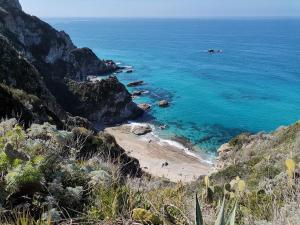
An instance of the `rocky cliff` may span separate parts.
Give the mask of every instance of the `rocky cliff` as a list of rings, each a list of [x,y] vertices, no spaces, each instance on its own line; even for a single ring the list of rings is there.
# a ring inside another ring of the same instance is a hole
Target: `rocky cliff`
[[[19,116],[27,125],[33,122],[40,123],[50,121],[59,126],[62,127],[62,123],[59,118],[64,119],[67,117],[66,112],[57,103],[55,98],[49,91],[45,85],[38,71],[13,47],[11,46],[6,38],[0,35],[0,100],[1,104],[0,115],[1,118],[8,116],[8,117]]]
[[[0,5],[1,9],[0,14],[0,31],[12,41],[16,48],[24,54],[38,69],[44,77],[54,77],[59,78],[67,76],[73,79],[80,80],[84,80],[87,75],[99,75],[113,71],[117,68],[115,64],[106,64],[105,61],[99,59],[91,50],[86,48],[78,49],[72,42],[69,36],[63,31],[57,31],[48,24],[42,21],[35,16],[31,16],[23,12],[18,1],[1,0]]]
[[[116,77],[109,77],[108,79],[104,79],[100,81],[92,82],[83,82],[79,83],[72,80],[66,80],[67,85],[68,89],[79,102],[73,105],[69,105],[68,111],[74,114],[82,116],[87,118],[91,121],[96,123],[100,122],[104,124],[110,124],[122,122],[126,119],[130,118],[134,118],[140,115],[142,112],[132,101],[131,95],[129,93],[126,89],[124,85],[120,84]],[[63,99],[66,100],[67,98]]]
[[[46,23],[35,17],[27,14],[23,12],[18,0],[0,0],[0,32],[1,36],[0,65],[0,82],[13,88],[22,90],[26,93],[33,95],[39,98],[43,104],[61,120],[65,120],[68,112],[76,116],[86,116],[94,122],[106,123],[113,123],[122,121],[142,114],[142,111],[133,103],[129,93],[119,81],[115,78],[105,80],[99,83],[84,83],[88,75],[101,75],[116,71],[117,67],[111,60],[110,63],[99,59],[89,48],[77,48],[72,42],[70,38],[65,32],[56,30]],[[79,88],[84,94],[78,93]],[[84,105],[85,111],[81,110]],[[88,94],[90,98],[85,98]],[[88,93],[90,91],[94,93]]]

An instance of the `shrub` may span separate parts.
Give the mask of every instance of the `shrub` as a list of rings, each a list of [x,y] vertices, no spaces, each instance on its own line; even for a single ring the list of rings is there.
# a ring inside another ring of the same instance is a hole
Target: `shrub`
[[[26,186],[30,186],[34,185],[41,186],[39,185],[43,177],[42,173],[40,172],[39,168],[35,167],[31,162],[27,162],[26,164],[20,165],[16,168],[8,172],[7,177],[6,175],[7,189],[8,190],[12,192],[15,192],[26,187]]]

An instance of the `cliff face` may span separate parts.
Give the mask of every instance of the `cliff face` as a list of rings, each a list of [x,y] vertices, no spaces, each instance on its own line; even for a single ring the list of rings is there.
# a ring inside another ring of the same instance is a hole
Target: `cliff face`
[[[68,110],[74,114],[77,114],[83,117],[85,117],[94,122],[100,122],[105,124],[109,124],[118,123],[124,121],[125,119],[132,118],[139,116],[143,111],[135,105],[132,101],[130,93],[126,90],[125,86],[119,83],[115,77],[109,77],[108,79],[104,79],[100,81],[94,83],[90,82],[84,82],[80,83],[70,80],[67,81],[67,85],[69,90],[76,98],[79,102],[78,104],[70,105]],[[68,101],[68,99],[64,97],[64,101]]]
[[[130,95],[126,89],[116,78],[103,81],[100,85],[96,83],[83,83],[88,75],[104,75],[117,69],[117,67],[113,62],[109,63],[99,59],[89,48],[77,48],[72,42],[70,38],[65,32],[56,30],[46,23],[35,17],[27,14],[23,12],[18,0],[0,0],[0,33],[1,37],[0,42],[1,45],[0,56],[1,61],[0,82],[13,88],[20,89],[27,93],[37,96],[47,108],[57,115],[62,120],[66,119],[66,112],[70,112],[75,116],[85,116],[95,122],[108,123],[119,122],[138,115],[142,113],[132,101]],[[77,88],[85,92],[82,94],[77,92]],[[88,100],[83,96],[90,95]],[[82,111],[82,106],[86,107]],[[95,93],[86,93],[90,91]]]
[[[40,122],[51,121],[55,124],[61,126],[62,122],[57,118],[66,118],[66,113],[57,103],[53,95],[49,92],[42,79],[38,71],[10,45],[7,39],[0,35],[0,86],[1,84],[0,93],[0,100],[1,104],[0,117],[13,116],[20,116],[23,121],[27,124],[34,122]]]
[[[2,8],[1,13],[0,28],[1,32],[11,40],[17,49],[23,53],[41,72],[46,77],[54,77],[59,78],[67,76],[73,79],[80,80],[84,80],[87,75],[99,75],[113,71],[117,68],[115,64],[110,65],[101,60],[89,49],[78,49],[72,42],[69,36],[65,32],[56,30],[48,24],[33,16],[31,16],[23,12],[18,1],[1,0],[0,5]]]

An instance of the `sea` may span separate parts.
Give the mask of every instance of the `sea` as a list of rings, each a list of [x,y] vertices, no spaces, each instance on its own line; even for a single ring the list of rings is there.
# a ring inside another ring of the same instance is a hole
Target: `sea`
[[[111,59],[123,66],[132,66],[134,73],[121,73],[115,74],[123,84],[142,79],[146,84],[133,88],[128,87],[129,91],[142,90],[147,91],[140,97],[133,100],[137,103],[148,103],[152,105],[152,109],[142,118],[135,122],[149,122],[155,126],[157,135],[168,140],[183,140],[190,143],[200,151],[208,153],[214,156],[218,147],[240,133],[270,132],[281,126],[293,123],[300,119],[300,18],[200,18],[190,19],[94,18],[43,18],[57,29],[66,31],[78,47],[89,47],[102,59]],[[157,102],[163,99],[170,101],[170,106],[166,108],[157,107]],[[160,130],[160,125],[166,125],[166,129]],[[211,48],[216,53],[208,53]]]

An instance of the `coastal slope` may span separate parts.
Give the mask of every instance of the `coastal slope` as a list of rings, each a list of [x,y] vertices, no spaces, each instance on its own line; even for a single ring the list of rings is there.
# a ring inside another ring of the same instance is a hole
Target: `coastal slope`
[[[35,74],[35,81],[26,77],[28,73],[21,76],[20,66],[14,67],[11,62],[17,61],[16,60],[4,52],[5,49],[1,50],[1,58],[5,59],[2,63],[1,82],[29,93],[37,95],[60,120],[67,120],[69,115],[85,117],[102,126],[106,124],[117,123],[140,116],[144,112],[132,102],[131,96],[125,87],[115,78],[103,79],[100,83],[87,81],[87,75],[106,75],[118,69],[115,63],[110,60],[100,60],[89,48],[77,48],[65,32],[56,30],[49,25],[38,18],[27,14],[22,9],[20,3],[16,0],[0,0],[0,27],[1,41],[6,40],[5,45],[13,49],[15,58],[19,61],[24,60]],[[40,90],[27,90],[36,87]],[[85,110],[81,110],[83,106]]]

